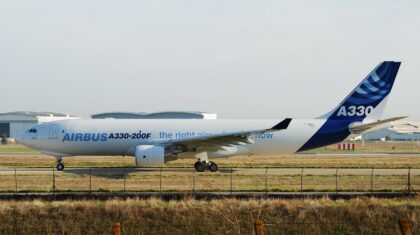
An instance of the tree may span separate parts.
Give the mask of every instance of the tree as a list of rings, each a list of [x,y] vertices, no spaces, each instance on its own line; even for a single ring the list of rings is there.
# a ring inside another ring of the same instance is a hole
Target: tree
[[[1,144],[3,144],[3,145],[7,144],[7,139],[5,135],[2,135],[1,140]]]

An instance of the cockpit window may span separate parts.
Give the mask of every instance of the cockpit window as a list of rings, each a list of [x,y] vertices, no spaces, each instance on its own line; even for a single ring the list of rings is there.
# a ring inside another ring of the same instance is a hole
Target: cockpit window
[[[31,128],[31,130],[30,128],[28,132],[31,133],[37,133],[37,129],[35,128]]]

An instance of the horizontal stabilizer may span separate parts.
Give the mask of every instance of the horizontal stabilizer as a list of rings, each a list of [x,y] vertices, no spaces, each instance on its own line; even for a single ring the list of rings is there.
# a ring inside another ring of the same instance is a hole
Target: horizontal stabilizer
[[[383,124],[399,120],[407,117],[405,116],[403,117],[398,117],[381,120],[372,123],[364,124],[360,124],[350,125],[350,127],[349,128],[352,134],[362,134],[367,131],[376,127]]]

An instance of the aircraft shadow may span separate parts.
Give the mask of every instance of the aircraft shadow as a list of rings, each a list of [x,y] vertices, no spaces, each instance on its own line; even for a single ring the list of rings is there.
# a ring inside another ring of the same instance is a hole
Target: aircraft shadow
[[[97,177],[101,177],[117,179],[124,179],[124,174],[127,176],[131,174],[154,174],[152,175],[160,174],[160,168],[142,168],[144,169],[136,168],[79,168],[75,169],[64,169],[63,172],[67,174],[73,174],[83,176],[87,176],[91,175]],[[185,168],[163,168],[162,174],[173,173],[193,173],[193,169]]]
[[[69,174],[73,174],[83,176],[87,176],[91,175],[97,177],[103,177],[117,179],[123,179],[125,174],[127,175],[131,173],[141,172],[142,170],[141,169],[133,168],[124,168],[126,169],[120,168],[91,168],[93,169],[85,168],[87,169],[81,168],[77,168],[79,169],[67,169],[63,170],[64,173]]]
[[[124,174],[127,176],[131,174],[154,174],[152,175],[160,174],[160,168],[78,168],[76,169],[68,168],[63,170],[64,173],[69,174],[73,174],[83,176],[87,176],[91,175],[97,177],[101,177],[117,179],[124,179]],[[171,174],[177,173],[182,174],[201,174],[197,172],[194,173],[195,170],[192,168],[162,168],[162,174],[166,174],[170,173]],[[216,173],[220,173],[227,174],[233,172],[234,174],[238,170],[227,168],[220,168]]]

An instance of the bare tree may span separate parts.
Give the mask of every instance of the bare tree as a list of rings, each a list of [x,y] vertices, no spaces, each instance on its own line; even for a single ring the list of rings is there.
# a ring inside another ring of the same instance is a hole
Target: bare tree
[[[7,139],[5,135],[3,134],[1,138],[1,144],[5,145],[6,143],[7,145]]]

